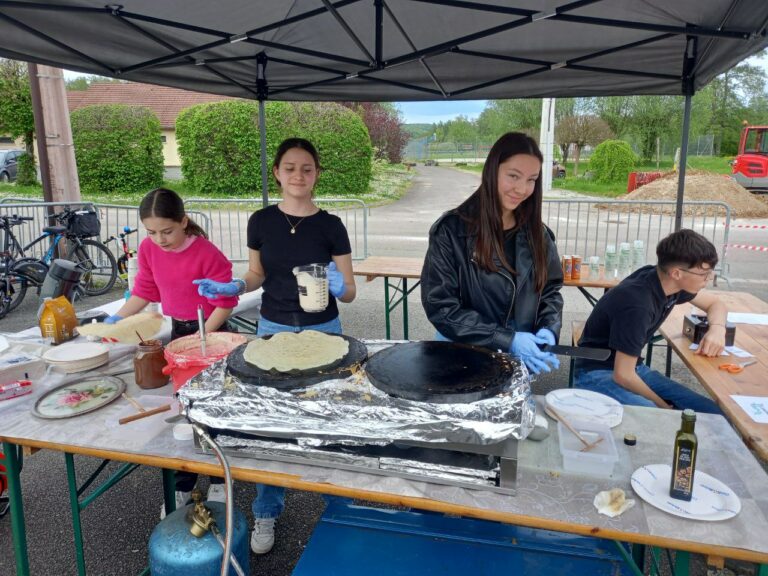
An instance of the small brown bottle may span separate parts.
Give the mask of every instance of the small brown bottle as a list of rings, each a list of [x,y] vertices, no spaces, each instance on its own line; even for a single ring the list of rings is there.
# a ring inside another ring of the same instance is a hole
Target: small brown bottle
[[[687,409],[682,412],[682,425],[675,438],[670,489],[670,497],[681,500],[691,501],[694,483],[695,466],[698,448],[697,443],[697,438],[694,432],[696,417],[695,411]]]

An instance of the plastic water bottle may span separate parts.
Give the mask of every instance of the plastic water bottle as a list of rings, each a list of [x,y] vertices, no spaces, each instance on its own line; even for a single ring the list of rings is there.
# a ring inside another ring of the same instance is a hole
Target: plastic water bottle
[[[618,257],[616,251],[616,246],[612,244],[606,245],[605,258],[605,275],[607,279],[613,279],[618,277]]]
[[[632,269],[632,250],[629,242],[621,242],[619,249],[619,260],[618,264],[619,268],[619,276],[622,277],[628,276]]]
[[[635,240],[633,244],[633,270],[636,270],[646,265],[646,260],[645,249],[643,240]]]

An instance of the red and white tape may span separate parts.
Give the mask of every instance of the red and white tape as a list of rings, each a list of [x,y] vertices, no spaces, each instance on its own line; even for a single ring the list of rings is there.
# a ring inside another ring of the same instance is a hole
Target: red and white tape
[[[724,221],[723,224],[726,227],[734,228],[749,229],[768,229],[768,225],[760,225],[738,224],[726,224]]]
[[[730,249],[741,249],[751,251],[768,252],[768,246],[761,246],[742,244],[727,244],[723,247],[727,250]]]

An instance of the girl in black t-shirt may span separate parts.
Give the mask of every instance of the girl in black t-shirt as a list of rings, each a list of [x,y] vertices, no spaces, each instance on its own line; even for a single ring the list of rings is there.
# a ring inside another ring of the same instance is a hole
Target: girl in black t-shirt
[[[249,268],[245,275],[226,284],[206,279],[196,280],[201,295],[210,298],[225,295],[236,295],[263,287],[258,334],[262,336],[282,332],[298,332],[309,329],[332,333],[342,333],[336,300],[349,303],[355,298],[356,288],[352,270],[351,247],[345,227],[339,218],[320,209],[313,201],[314,187],[320,172],[319,158],[315,147],[307,140],[291,137],[280,144],[273,163],[273,174],[282,190],[282,202],[260,210],[251,215],[248,226]],[[255,524],[251,539],[251,550],[257,554],[267,553],[274,545],[274,523],[284,508],[284,488],[258,484],[258,494],[252,506]],[[327,273],[329,294],[328,306],[321,312],[305,312],[300,305],[297,282],[292,268],[312,263],[328,264]]]

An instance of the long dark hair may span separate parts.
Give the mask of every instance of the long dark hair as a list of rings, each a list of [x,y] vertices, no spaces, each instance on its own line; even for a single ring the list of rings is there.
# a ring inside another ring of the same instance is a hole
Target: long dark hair
[[[148,193],[142,200],[139,206],[139,216],[141,220],[152,217],[169,219],[175,222],[181,222],[186,215],[182,198],[175,192],[169,189],[162,188],[158,188]],[[188,217],[188,223],[185,231],[187,235],[201,236],[207,239],[208,237],[204,230],[190,218]]]
[[[458,207],[459,214],[467,222],[470,233],[476,235],[476,241],[474,257],[481,268],[492,273],[499,269],[494,261],[494,255],[498,257],[503,267],[515,275],[516,273],[507,260],[504,249],[504,235],[501,204],[498,191],[498,180],[499,166],[511,157],[520,154],[535,156],[542,164],[542,170],[548,169],[543,164],[543,156],[535,140],[524,133],[510,132],[500,137],[492,147],[485,162],[480,185],[474,193]],[[536,180],[533,193],[513,211],[517,227],[526,226],[527,232],[527,239],[532,250],[536,291],[541,292],[547,280],[546,248],[541,214],[542,192],[541,173]]]

